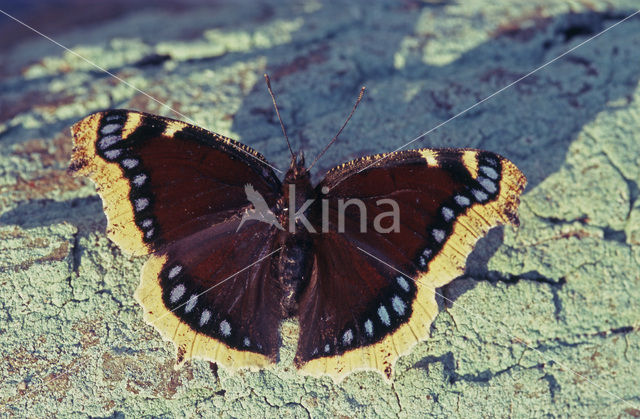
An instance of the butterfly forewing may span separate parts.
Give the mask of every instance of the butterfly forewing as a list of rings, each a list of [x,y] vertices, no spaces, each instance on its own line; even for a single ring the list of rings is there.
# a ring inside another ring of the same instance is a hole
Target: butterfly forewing
[[[197,232],[206,226],[218,223],[248,207],[249,203],[243,189],[246,184],[251,184],[266,200],[268,204],[273,205],[280,190],[280,182],[260,154],[243,145],[227,138],[179,121],[131,111],[111,110],[90,115],[72,127],[75,145],[71,171],[90,176],[96,184],[103,201],[109,224],[108,229],[109,237],[126,251],[136,254],[142,254],[159,249],[165,244]]]

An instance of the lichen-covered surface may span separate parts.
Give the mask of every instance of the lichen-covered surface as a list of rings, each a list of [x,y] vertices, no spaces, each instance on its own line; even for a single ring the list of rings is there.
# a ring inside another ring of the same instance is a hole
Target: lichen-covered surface
[[[291,363],[297,324],[284,324],[281,361],[274,369],[233,375],[211,363],[195,361],[174,372],[173,347],[145,322],[133,296],[143,259],[126,257],[105,237],[105,218],[92,183],[65,174],[71,147],[69,126],[92,111],[119,106],[177,117],[169,110],[0,14],[1,51],[0,68],[0,416],[160,416],[411,417],[426,414],[463,417],[640,416],[640,88],[640,17],[627,21],[416,142],[415,146],[477,147],[495,151],[513,160],[530,179],[521,207],[521,228],[493,230],[469,258],[467,274],[442,290],[445,298],[429,339],[400,361],[392,384],[373,373],[355,373],[341,383],[297,375]],[[637,1],[514,1],[400,1],[378,2],[348,0],[343,2],[291,1],[248,3],[161,2],[153,8],[125,2],[57,2],[46,9],[13,7],[12,11],[35,26],[46,28],[56,40],[209,129],[237,139],[261,151],[279,168],[290,159],[261,76],[269,71],[293,145],[313,157],[339,128],[363,83],[368,88],[365,99],[339,141],[318,165],[317,178],[327,168],[360,155],[393,150],[634,12]]]

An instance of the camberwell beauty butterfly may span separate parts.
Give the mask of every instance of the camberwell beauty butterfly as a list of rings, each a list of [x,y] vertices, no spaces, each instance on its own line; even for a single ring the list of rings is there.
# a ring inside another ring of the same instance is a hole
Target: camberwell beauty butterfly
[[[357,369],[377,369],[390,378],[395,360],[429,335],[429,327],[437,313],[435,290],[460,275],[477,240],[496,224],[518,224],[516,211],[526,179],[513,163],[494,153],[468,149],[419,149],[359,158],[330,170],[319,184],[313,187],[301,153],[293,158],[282,183],[261,154],[236,141],[177,120],[126,110],[108,110],[90,115],[72,127],[75,144],[70,171],[92,177],[103,201],[108,223],[108,235],[123,251],[137,255],[150,254],[135,295],[145,311],[144,318],[177,346],[178,366],[191,357],[219,362],[230,368],[263,367],[277,360],[279,348],[279,327],[283,319],[297,315],[300,335],[294,364],[304,372],[315,375],[327,374],[338,380]]]

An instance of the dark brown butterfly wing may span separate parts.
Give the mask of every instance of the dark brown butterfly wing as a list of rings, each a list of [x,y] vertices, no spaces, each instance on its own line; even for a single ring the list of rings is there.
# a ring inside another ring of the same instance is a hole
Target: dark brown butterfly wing
[[[278,348],[278,330],[281,319],[280,306],[281,293],[277,279],[277,266],[272,265],[273,257],[279,250],[275,241],[276,229],[262,222],[251,221],[246,223],[236,232],[239,222],[237,218],[204,229],[188,237],[178,240],[159,253],[154,254],[144,266],[140,285],[135,294],[136,298],[145,309],[145,320],[158,329],[166,339],[174,342],[178,352],[178,365],[190,358],[199,358],[215,361],[232,368],[245,367],[260,367],[276,360]]]
[[[277,310],[280,295],[274,287],[278,280],[269,258],[260,259],[274,250],[274,227],[264,223],[247,222],[236,235],[242,212],[250,206],[244,188],[247,183],[263,197],[269,207],[275,206],[281,183],[261,155],[240,143],[182,122],[143,113],[121,110],[94,113],[72,127],[75,145],[70,170],[75,173],[89,176],[95,182],[107,215],[109,236],[121,249],[134,254],[154,253],[145,265],[136,295],[145,310],[145,318],[178,347],[179,361],[195,356],[221,362],[230,366],[257,366],[275,359],[279,318]]]
[[[228,138],[182,122],[149,114],[123,110],[111,110],[90,115],[73,126],[74,148],[70,171],[76,174],[88,176],[93,180],[102,199],[108,222],[108,236],[124,250],[137,255],[150,253],[173,241],[198,231],[204,226],[218,223],[250,206],[243,188],[250,183],[265,199],[272,208],[281,189],[279,181],[261,154]]]
[[[506,223],[517,224],[516,208],[526,181],[521,172],[509,161],[495,154],[478,150],[425,149],[394,153],[375,165],[367,167],[382,156],[371,156],[342,165],[329,172],[317,189],[319,193],[324,186],[329,207],[328,233],[314,235],[314,271],[309,286],[300,299],[300,336],[296,362],[304,371],[313,374],[328,374],[339,379],[355,369],[368,368],[378,369],[390,377],[395,360],[428,336],[430,325],[437,312],[435,288],[443,286],[463,272],[466,260],[477,240],[493,226]],[[343,230],[339,224],[340,202],[356,198],[364,203],[366,228],[361,232],[360,216],[362,209],[354,205],[346,207]],[[392,203],[384,204],[381,199],[391,199],[397,203],[399,228],[393,232]]]

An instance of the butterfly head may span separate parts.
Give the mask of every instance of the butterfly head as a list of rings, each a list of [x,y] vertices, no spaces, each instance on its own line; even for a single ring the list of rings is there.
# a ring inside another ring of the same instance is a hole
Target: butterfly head
[[[290,166],[285,176],[285,183],[297,183],[310,177],[309,171],[305,166],[305,161],[304,154],[301,150],[296,156],[296,154],[292,155]]]

